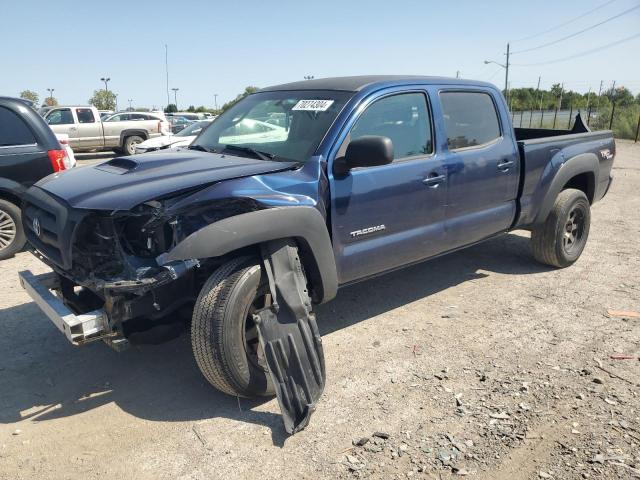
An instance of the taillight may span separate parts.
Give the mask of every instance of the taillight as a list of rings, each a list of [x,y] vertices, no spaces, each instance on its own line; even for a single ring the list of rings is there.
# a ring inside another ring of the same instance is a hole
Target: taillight
[[[54,172],[59,172],[65,170],[66,166],[64,161],[66,156],[66,152],[63,148],[62,150],[48,150],[48,156],[51,162]]]

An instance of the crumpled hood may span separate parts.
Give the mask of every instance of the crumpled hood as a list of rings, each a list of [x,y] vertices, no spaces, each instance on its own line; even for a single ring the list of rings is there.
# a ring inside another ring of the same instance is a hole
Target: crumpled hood
[[[107,210],[128,210],[141,203],[173,193],[200,186],[205,186],[218,181],[287,170],[298,164],[294,162],[277,162],[190,150],[158,152],[133,156],[117,157],[107,162],[90,166],[77,168],[48,176],[35,185],[56,196],[75,208]]]

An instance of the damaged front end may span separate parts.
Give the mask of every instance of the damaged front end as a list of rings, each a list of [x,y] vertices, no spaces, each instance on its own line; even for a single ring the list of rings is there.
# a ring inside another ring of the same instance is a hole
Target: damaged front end
[[[79,344],[100,339],[119,349],[127,345],[130,334],[147,330],[159,324],[176,322],[181,316],[187,319],[197,296],[197,287],[216,264],[215,259],[207,259],[205,269],[198,259],[178,260],[164,263],[157,260],[158,256],[168,251],[192,232],[224,215],[229,215],[241,208],[254,208],[237,201],[225,202],[229,205],[211,205],[200,208],[190,208],[186,214],[172,209],[181,197],[158,201],[149,201],[127,212],[90,211],[70,208],[58,199],[37,191],[26,200],[24,211],[25,229],[34,253],[54,270],[55,278],[43,279],[41,283],[56,294],[70,311],[67,315],[85,315],[89,312],[100,311],[104,314],[99,335],[95,331],[85,338],[74,336],[74,343]],[[33,281],[25,276],[23,285]]]

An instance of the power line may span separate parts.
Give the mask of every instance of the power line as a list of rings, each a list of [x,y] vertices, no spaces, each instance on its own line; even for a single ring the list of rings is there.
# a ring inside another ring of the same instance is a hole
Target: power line
[[[548,29],[542,32],[532,35],[527,36],[513,41],[512,43],[520,42],[543,35],[550,32],[554,31],[571,23],[575,21],[585,17],[594,12],[618,0],[610,0],[584,13],[579,16],[555,26]]]
[[[640,8],[640,4],[631,8],[600,22],[585,28],[579,31],[556,40],[534,47],[522,50],[516,52],[512,52],[512,54],[515,54],[527,52],[539,49],[553,45],[568,39],[579,35],[585,32],[609,22],[620,17]]]
[[[519,66],[523,67],[544,65],[551,64],[573,59],[603,50],[617,45],[626,42],[635,38],[640,37],[640,33],[627,37],[611,43],[585,51],[579,53],[574,55],[549,61],[535,63],[525,64],[516,64],[513,66]]]

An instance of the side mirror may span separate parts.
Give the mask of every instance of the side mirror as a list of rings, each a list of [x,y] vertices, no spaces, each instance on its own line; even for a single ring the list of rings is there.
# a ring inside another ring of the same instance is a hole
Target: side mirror
[[[382,136],[363,136],[351,141],[348,145],[344,156],[335,159],[333,167],[333,173],[337,176],[346,176],[351,168],[364,167],[384,165],[391,163],[394,157],[393,145],[390,138]]]
[[[347,148],[344,159],[347,168],[364,167],[384,165],[391,163],[394,157],[393,145],[390,138],[382,136],[362,136],[350,142]]]

